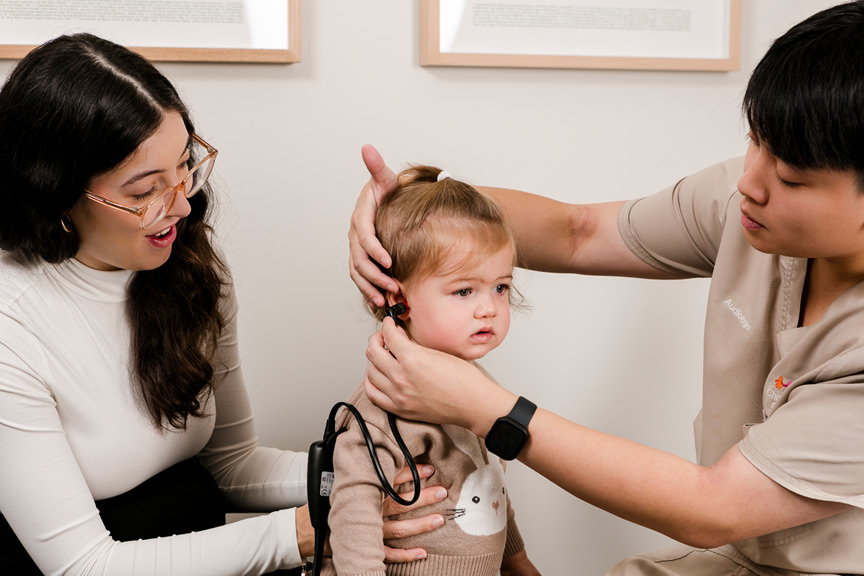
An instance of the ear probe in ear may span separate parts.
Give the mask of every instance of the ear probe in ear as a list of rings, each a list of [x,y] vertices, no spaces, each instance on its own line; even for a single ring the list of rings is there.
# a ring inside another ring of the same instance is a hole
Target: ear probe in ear
[[[394,321],[398,321],[398,316],[405,313],[408,309],[407,304],[400,302],[392,306],[387,309],[386,314],[391,317]]]

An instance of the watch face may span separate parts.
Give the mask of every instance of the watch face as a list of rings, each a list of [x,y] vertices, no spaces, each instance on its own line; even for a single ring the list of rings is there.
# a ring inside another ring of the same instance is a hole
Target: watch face
[[[509,421],[505,417],[496,421],[486,438],[486,446],[489,451],[506,460],[512,460],[517,456],[527,439],[527,432],[516,423]]]

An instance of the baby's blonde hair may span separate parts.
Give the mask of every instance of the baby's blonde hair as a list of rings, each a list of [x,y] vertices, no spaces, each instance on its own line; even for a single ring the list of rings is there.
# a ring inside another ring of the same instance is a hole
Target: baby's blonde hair
[[[496,204],[473,187],[463,182],[447,177],[438,180],[441,169],[429,166],[412,166],[399,174],[399,187],[385,198],[377,212],[375,225],[379,240],[392,258],[392,267],[384,271],[400,282],[421,279],[432,274],[440,268],[456,250],[469,244],[475,253],[459,261],[454,269],[472,263],[509,245],[514,246],[514,265],[515,261],[515,244],[510,230]],[[372,313],[380,322],[386,313],[386,309],[380,308]]]

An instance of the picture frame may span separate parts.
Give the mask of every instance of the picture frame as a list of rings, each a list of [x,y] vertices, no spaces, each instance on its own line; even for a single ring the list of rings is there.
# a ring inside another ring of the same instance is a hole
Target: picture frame
[[[425,66],[457,66],[690,71],[732,71],[740,69],[741,0],[549,0],[536,4],[520,0],[420,0],[420,65]]]
[[[4,0],[0,4],[0,59],[20,59],[36,46],[61,34],[81,32],[90,32],[126,46],[153,61],[174,62],[294,63],[302,61],[301,21],[301,0],[184,0],[180,3],[166,0]],[[200,14],[194,11],[196,2],[202,6]]]

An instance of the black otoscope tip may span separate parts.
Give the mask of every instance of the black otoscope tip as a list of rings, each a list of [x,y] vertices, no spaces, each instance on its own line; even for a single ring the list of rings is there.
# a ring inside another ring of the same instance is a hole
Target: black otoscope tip
[[[407,311],[407,307],[404,303],[400,302],[388,308],[386,314],[396,321],[399,316]]]

